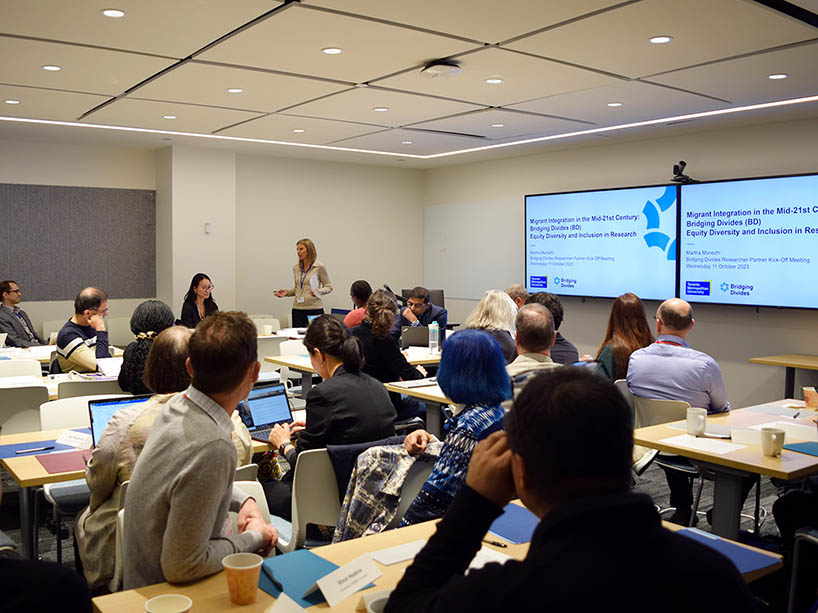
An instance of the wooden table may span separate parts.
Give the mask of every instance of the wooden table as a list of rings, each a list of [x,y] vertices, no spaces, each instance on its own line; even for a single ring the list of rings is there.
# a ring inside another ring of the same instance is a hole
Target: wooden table
[[[36,454],[17,457],[3,458],[0,462],[9,474],[20,487],[21,556],[25,559],[31,559],[33,554],[33,499],[34,489],[48,483],[56,483],[85,478],[85,469],[59,473],[48,473],[38,460]],[[20,443],[34,443],[46,440],[54,440],[62,433],[63,429],[4,435],[0,435],[0,445]],[[271,448],[269,444],[253,440],[253,453],[265,451]]]
[[[424,401],[427,407],[426,418],[427,431],[442,439],[443,435],[443,424],[442,405],[451,404],[451,400],[448,399],[437,384],[420,387],[405,388],[396,382],[384,384],[388,391],[406,395]]]
[[[814,355],[798,354],[784,354],[782,355],[777,355],[749,358],[751,363],[785,367],[785,381],[784,398],[794,398],[795,369],[818,370],[818,356]]]
[[[713,532],[725,538],[738,539],[739,523],[742,504],[742,479],[748,475],[764,475],[785,480],[793,480],[818,472],[818,457],[791,451],[785,449],[780,458],[763,456],[760,446],[749,445],[737,450],[722,454],[704,450],[696,450],[665,442],[668,438],[686,434],[685,423],[681,421],[636,429],[634,433],[634,444],[690,458],[694,463],[712,470],[716,476],[714,484]],[[708,422],[736,427],[747,427],[777,421],[782,421],[814,426],[812,420],[817,414],[804,409],[799,419],[795,420],[785,417],[752,412],[748,407],[727,413],[708,415]],[[758,406],[780,406],[797,402],[792,400],[782,400]],[[787,439],[787,443],[796,441]]]
[[[94,610],[100,613],[123,613],[144,610],[145,601],[160,594],[176,593],[188,596],[193,600],[193,610],[197,612],[242,611],[249,613],[260,613],[266,611],[275,600],[265,592],[259,589],[256,602],[251,605],[237,606],[230,603],[225,579],[222,572],[189,585],[158,584],[99,597],[93,599]],[[366,537],[312,549],[314,553],[340,566],[363,554],[421,539],[428,539],[434,531],[437,521],[431,521]],[[353,613],[362,594],[395,588],[403,575],[403,571],[412,561],[408,561],[386,566],[376,563],[383,575],[374,581],[374,587],[354,594],[336,606],[333,611]],[[763,569],[744,575],[746,581],[751,582],[782,567],[781,556],[745,545],[740,545],[769,556],[771,564]],[[498,548],[485,544],[485,546],[520,560],[524,558],[528,550],[529,543],[517,545],[511,544],[506,548]],[[329,606],[324,602],[309,608],[315,610],[328,610]],[[663,521],[665,528],[676,531],[683,527]]]
[[[280,355],[276,356],[265,356],[264,361],[280,366],[283,366],[296,371],[302,373],[302,398],[306,398],[312,384],[312,376],[315,372],[309,357],[305,355]],[[425,348],[412,348],[412,350],[403,352],[408,362],[413,365],[433,365],[440,363],[440,353],[432,354]]]

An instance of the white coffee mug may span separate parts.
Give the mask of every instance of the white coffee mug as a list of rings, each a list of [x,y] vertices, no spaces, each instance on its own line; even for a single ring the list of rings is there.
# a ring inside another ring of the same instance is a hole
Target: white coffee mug
[[[267,324],[263,325],[263,334],[266,336],[271,336],[273,332],[273,328],[272,324]]]
[[[707,410],[703,408],[698,408],[692,407],[687,409],[687,415],[686,426],[688,435],[699,436],[705,433],[706,427]]]
[[[780,457],[782,453],[785,435],[784,430],[770,427],[761,428],[761,443],[763,455],[770,457]]]

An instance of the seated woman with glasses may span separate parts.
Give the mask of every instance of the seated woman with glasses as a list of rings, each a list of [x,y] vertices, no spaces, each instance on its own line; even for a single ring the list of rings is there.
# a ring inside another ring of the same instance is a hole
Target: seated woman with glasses
[[[193,276],[190,287],[184,298],[181,314],[180,323],[189,328],[195,328],[201,320],[211,313],[219,310],[217,305],[212,295],[212,291],[214,286],[210,278],[205,273],[198,273]]]
[[[271,514],[291,520],[292,483],[298,456],[302,451],[324,448],[329,444],[344,445],[377,441],[394,435],[396,412],[382,383],[362,372],[363,354],[360,340],[350,336],[344,324],[326,313],[318,317],[310,323],[303,341],[314,369],[324,381],[310,390],[306,400],[306,422],[276,425],[271,431],[269,441],[287,461],[291,468],[279,481],[266,481],[263,485]]]
[[[442,517],[453,498],[464,482],[472,452],[478,443],[494,432],[502,429],[505,411],[500,404],[511,397],[511,384],[505,369],[505,359],[496,340],[483,332],[475,330],[464,330],[451,335],[443,347],[437,379],[442,391],[455,405],[454,416],[447,421],[442,449],[430,475],[402,519],[401,526],[413,524]],[[411,455],[422,454],[433,437],[427,431],[418,430],[407,435],[404,446]]]

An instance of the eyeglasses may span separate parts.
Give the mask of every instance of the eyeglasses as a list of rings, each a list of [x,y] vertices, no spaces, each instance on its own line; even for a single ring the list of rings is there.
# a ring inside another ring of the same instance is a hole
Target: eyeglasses
[[[21,290],[19,289],[16,289],[12,290],[8,290],[7,294],[8,293],[14,293],[21,294]]]
[[[425,306],[426,302],[414,302],[408,301],[408,306],[413,309],[417,308],[421,308]]]
[[[215,287],[215,285],[212,285],[208,286],[203,286],[199,288],[203,291],[212,291]]]

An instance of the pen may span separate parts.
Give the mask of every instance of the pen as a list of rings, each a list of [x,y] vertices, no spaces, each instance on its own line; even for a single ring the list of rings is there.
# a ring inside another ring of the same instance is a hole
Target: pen
[[[503,548],[507,548],[507,544],[497,541],[495,541],[487,539],[483,539],[483,541],[482,542],[495,546]]]
[[[32,452],[44,451],[54,449],[54,446],[46,446],[42,447],[34,448],[19,450],[15,451],[16,454],[20,454]]]
[[[266,566],[262,564],[262,569],[264,572],[272,582],[273,584],[279,591],[284,592],[283,585],[277,580],[275,578],[271,570]]]
[[[799,416],[800,415],[800,411],[796,412],[793,416],[793,419],[797,419]]]

